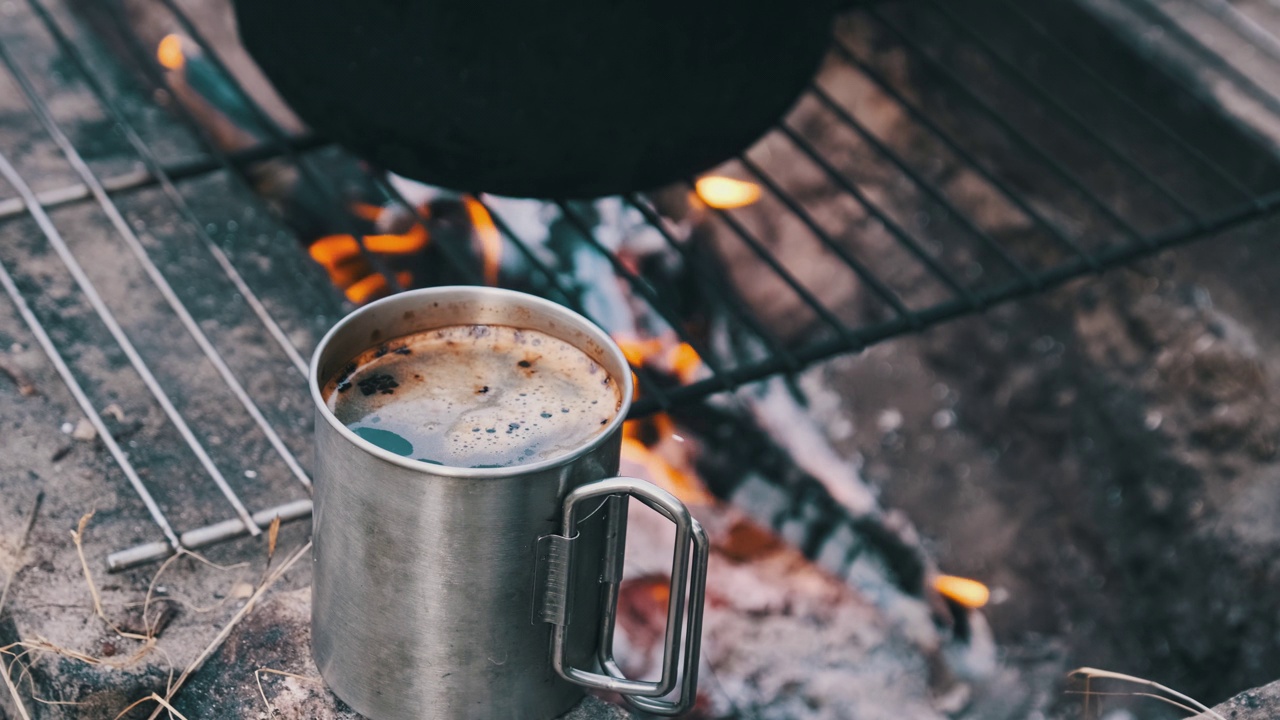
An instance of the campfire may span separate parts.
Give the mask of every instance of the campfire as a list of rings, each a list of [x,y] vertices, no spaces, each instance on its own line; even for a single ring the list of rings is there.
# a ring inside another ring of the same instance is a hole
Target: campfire
[[[307,652],[307,563],[298,563],[312,513],[305,357],[326,328],[351,309],[411,288],[473,283],[538,294],[586,314],[623,348],[639,391],[622,443],[622,472],[662,486],[690,506],[713,540],[698,717],[1066,717],[1106,708],[1154,719],[1143,698],[1103,695],[1102,682],[1137,676],[1210,704],[1274,678],[1273,468],[1278,422],[1270,408],[1274,254],[1250,225],[1280,208],[1280,167],[1269,142],[1278,115],[1265,39],[1280,23],[1267,9],[1192,1],[1180,15],[1157,3],[879,3],[853,9],[838,21],[824,68],[779,125],[739,158],[672,186],[597,200],[528,200],[421,185],[308,134],[258,75],[218,4],[19,0],[0,42],[0,285],[12,302],[0,317],[0,409],[11,466],[0,482],[1,717],[39,717],[71,706],[84,717],[148,714],[336,716]],[[633,512],[614,654],[629,677],[652,676],[661,660],[671,536],[664,519]],[[1153,252],[1211,235],[1220,239],[1147,260]],[[1132,261],[1135,269],[1074,281]]]
[[[308,243],[309,255],[353,304],[363,304],[391,293],[390,279],[403,289],[420,286],[413,270],[394,270],[391,279],[377,269],[432,264],[432,242],[459,242],[485,285],[536,288],[535,267],[544,271],[550,284],[612,334],[635,370],[639,397],[689,386],[712,375],[694,342],[704,348],[732,346],[732,338],[713,336],[725,321],[708,308],[692,307],[682,319],[647,306],[635,280],[644,267],[665,266],[673,286],[683,282],[681,248],[702,232],[710,212],[746,208],[760,201],[761,185],[719,174],[697,179],[685,193],[682,217],[662,216],[661,223],[674,229],[675,242],[664,242],[639,207],[627,208],[615,198],[590,204],[542,202],[462,195],[390,175],[381,183],[396,188],[398,198],[380,206],[363,197],[347,202],[352,219],[369,225],[366,234],[324,234]],[[697,508],[704,523],[724,529],[724,540],[771,532],[798,533],[810,561],[826,564],[827,571],[844,578],[861,561],[855,586],[883,603],[931,653],[949,643],[969,646],[971,632],[986,625],[968,616],[986,603],[987,588],[975,580],[938,574],[909,526],[884,522],[871,490],[827,445],[821,429],[809,422],[793,425],[781,444],[756,419],[765,414],[804,415],[798,399],[778,390],[760,397],[748,393],[711,411],[719,423],[700,418],[687,428],[669,411],[628,422],[622,448],[623,472],[655,483]],[[665,592],[666,579],[655,575],[667,550],[659,535],[634,541],[622,594],[624,668],[638,677],[651,672],[659,652],[667,601],[633,586]],[[783,500],[756,506],[733,495],[741,475],[751,474],[757,458],[787,477],[758,476],[784,493]],[[815,476],[795,472],[792,447],[819,448],[828,465]],[[753,452],[743,453],[716,440],[716,425],[737,427],[736,437],[754,437]],[[803,514],[806,504],[822,508],[823,524],[814,528],[780,524],[777,518]],[[843,555],[834,558],[822,540],[830,523],[845,524]],[[520,228],[505,238],[489,208],[506,217],[526,217]],[[508,243],[519,243],[521,251],[542,258],[541,263],[512,263]],[[757,560],[756,556],[737,547],[729,551],[737,563]],[[740,517],[724,502],[737,500],[756,520]],[[607,275],[592,271],[604,259],[618,271]],[[655,530],[638,512],[633,512],[632,526]],[[966,660],[975,667],[992,665],[991,657]],[[990,640],[978,639],[976,652],[989,652]],[[704,703],[723,705],[723,699],[707,698]],[[658,286],[660,296],[676,290]],[[768,543],[766,556],[777,548]]]

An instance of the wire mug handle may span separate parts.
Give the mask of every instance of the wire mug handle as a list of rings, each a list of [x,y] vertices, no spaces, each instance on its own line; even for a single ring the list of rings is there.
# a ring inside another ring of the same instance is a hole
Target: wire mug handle
[[[538,541],[534,619],[555,624],[552,639],[552,662],[556,673],[575,684],[620,693],[633,708],[657,715],[680,715],[693,707],[696,693],[709,546],[707,535],[682,502],[672,494],[648,482],[630,477],[614,477],[582,485],[569,493],[563,502],[561,535],[546,535]],[[655,682],[627,679],[611,655],[625,548],[627,498],[634,497],[673,522],[676,528],[661,677]],[[601,579],[604,595],[597,655],[603,674],[568,665],[566,637],[569,625],[578,508],[584,501],[605,496],[608,512]],[[658,700],[676,688],[680,667],[684,666],[680,694],[675,701]],[[682,632],[685,636],[682,659],[680,655]]]

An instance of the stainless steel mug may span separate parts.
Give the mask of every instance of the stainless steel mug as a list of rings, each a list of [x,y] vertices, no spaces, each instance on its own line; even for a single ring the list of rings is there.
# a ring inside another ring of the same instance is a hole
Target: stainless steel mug
[[[618,476],[622,424],[630,405],[633,378],[621,350],[602,330],[561,305],[517,292],[478,287],[443,287],[402,293],[367,305],[341,320],[321,341],[311,362],[311,391],[317,412],[313,534],[312,652],[323,678],[341,699],[372,720],[435,718],[552,718],[569,710],[590,686],[620,693],[635,707],[650,713],[676,715],[690,708],[695,697],[708,545],[705,533],[678,498],[642,480]],[[480,469],[430,465],[393,454],[355,435],[329,411],[321,393],[322,384],[364,350],[391,339],[438,327],[469,324],[504,325],[538,330],[572,344],[600,363],[620,385],[623,405],[605,431],[565,456],[525,465]],[[627,499],[634,497],[671,520],[676,528],[662,675],[656,682],[626,679],[612,658],[613,632],[625,544]],[[681,675],[678,698],[667,701]]]

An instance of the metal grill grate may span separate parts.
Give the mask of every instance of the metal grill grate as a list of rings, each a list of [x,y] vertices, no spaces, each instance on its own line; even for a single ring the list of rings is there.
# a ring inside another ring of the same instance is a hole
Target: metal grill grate
[[[723,313],[723,321],[756,352],[714,352],[706,335],[692,331],[662,280],[633,268],[597,238],[581,204],[558,202],[552,206],[622,288],[698,354],[706,370],[696,381],[676,385],[636,366],[645,394],[634,407],[637,414],[656,412],[922,329],[1268,215],[1280,207],[1280,165],[1270,153],[1248,150],[1269,145],[1264,126],[1280,120],[1280,92],[1257,79],[1280,60],[1280,41],[1224,0],[1129,0],[1118,7],[1159,31],[1161,43],[1190,58],[1191,73],[1166,60],[1145,65],[1093,15],[1065,2],[1033,8],[1003,0],[956,3],[924,0],[863,6],[842,18],[828,65],[790,117],[728,170],[760,186],[763,200],[750,208],[706,211],[695,224],[663,214],[660,196],[629,195],[620,204],[643,220]],[[247,502],[228,484],[202,433],[185,419],[96,288],[48,213],[80,204],[96,205],[255,426],[304,488],[311,484],[302,464],[202,327],[203,316],[184,305],[141,237],[150,229],[128,220],[117,203],[131,194],[157,188],[272,339],[283,362],[305,376],[307,347],[297,345],[213,234],[187,187],[218,172],[250,190],[249,166],[268,159],[289,165],[331,207],[334,230],[352,225],[325,159],[338,152],[319,139],[287,132],[236,81],[220,53],[177,0],[163,0],[168,26],[193,40],[267,137],[250,150],[230,154],[178,103],[179,119],[149,105],[165,78],[121,6],[111,2],[92,8],[93,22],[52,0],[11,0],[2,7],[13,21],[0,30],[0,63],[20,94],[31,138],[16,136],[64,158],[72,174],[60,187],[26,173],[0,117],[0,172],[12,193],[0,196],[0,223],[33,222],[192,455],[234,511],[235,519],[180,532],[115,439],[37,307],[42,289],[15,278],[12,253],[0,265],[0,281],[166,539],[112,555],[111,567],[119,568],[248,533],[278,515],[291,520],[310,513],[309,500]],[[84,87],[133,155],[126,165],[96,158],[83,133],[72,140],[56,90],[63,81]],[[547,295],[585,311],[580,294],[515,227],[500,199],[475,197]],[[767,275],[806,333],[742,307],[743,287],[704,261],[736,253]],[[451,280],[477,284],[483,278],[465,247],[436,243]],[[807,276],[777,230],[803,235],[834,282]],[[1202,24],[1217,23],[1235,45],[1258,49],[1245,64],[1202,41]],[[167,163],[152,136],[158,127],[199,148],[195,156]],[[417,212],[387,177],[369,172],[368,179],[387,201]],[[1222,83],[1254,108],[1241,122],[1223,110]],[[50,58],[48,78],[24,68],[24,49],[34,43]],[[856,317],[829,296],[832,283],[860,299]],[[984,205],[1001,213],[976,212],[957,187],[980,187]],[[126,42],[118,48],[94,36],[104,18]],[[401,286],[383,258],[368,255],[393,291]],[[123,69],[139,68],[154,86],[145,89]]]

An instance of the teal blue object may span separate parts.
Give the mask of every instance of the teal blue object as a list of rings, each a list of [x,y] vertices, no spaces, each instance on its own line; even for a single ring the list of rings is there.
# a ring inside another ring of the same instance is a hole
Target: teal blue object
[[[362,427],[353,431],[362,438],[382,448],[398,455],[408,457],[413,453],[413,444],[395,432],[374,428]]]

